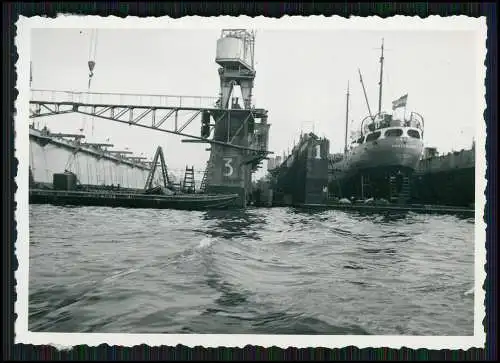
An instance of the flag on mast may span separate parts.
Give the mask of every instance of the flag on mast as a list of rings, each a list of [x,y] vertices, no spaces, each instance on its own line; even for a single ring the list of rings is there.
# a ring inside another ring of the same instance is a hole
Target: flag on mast
[[[392,102],[392,109],[394,110],[401,107],[405,107],[407,102],[408,94],[402,96],[398,99]]]

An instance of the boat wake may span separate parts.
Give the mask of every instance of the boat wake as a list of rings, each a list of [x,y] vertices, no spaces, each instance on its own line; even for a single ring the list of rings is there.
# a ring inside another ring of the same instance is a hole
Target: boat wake
[[[197,247],[197,249],[202,249],[207,248],[211,246],[215,240],[214,238],[207,237],[203,237],[205,238],[202,238]]]

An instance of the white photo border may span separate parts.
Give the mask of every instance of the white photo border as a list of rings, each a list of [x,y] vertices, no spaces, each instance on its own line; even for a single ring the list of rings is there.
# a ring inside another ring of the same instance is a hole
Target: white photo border
[[[212,17],[190,16],[174,19],[167,16],[142,18],[129,16],[125,18],[93,16],[60,15],[54,18],[20,16],[16,24],[17,30],[15,41],[19,58],[16,64],[18,97],[15,101],[15,156],[19,162],[16,183],[18,187],[15,197],[16,204],[15,219],[17,223],[17,240],[14,247],[19,268],[15,272],[17,300],[14,305],[18,317],[15,323],[15,343],[42,345],[51,345],[59,349],[69,349],[77,345],[97,346],[103,344],[131,347],[142,344],[150,346],[175,346],[179,344],[190,347],[242,347],[252,345],[264,347],[299,348],[313,347],[340,348],[351,346],[362,348],[399,348],[455,349],[484,348],[486,337],[483,321],[485,317],[485,292],[483,286],[486,276],[485,268],[486,260],[486,225],[484,218],[486,179],[486,126],[483,113],[486,108],[485,66],[487,29],[485,17],[452,16],[446,17],[435,15],[424,18],[397,15],[383,19],[377,16],[344,18],[340,16],[284,16],[278,19],[274,18],[241,16],[237,17],[226,16]],[[112,334],[90,333],[41,333],[28,331],[29,239],[28,191],[29,137],[28,123],[29,115],[29,74],[31,29],[42,28],[170,28],[174,29],[193,28],[221,28],[236,27],[258,29],[292,29],[385,30],[466,30],[476,32],[478,39],[476,52],[478,59],[477,67],[478,81],[477,88],[472,93],[477,100],[481,114],[477,116],[475,214],[475,274],[474,297],[474,336],[366,336],[344,335],[268,335],[246,334]]]

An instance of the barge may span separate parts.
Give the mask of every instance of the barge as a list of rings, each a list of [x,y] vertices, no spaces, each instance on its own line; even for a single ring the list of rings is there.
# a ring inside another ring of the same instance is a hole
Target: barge
[[[190,210],[225,209],[232,206],[234,201],[238,198],[237,194],[218,195],[190,194],[164,195],[152,195],[137,193],[110,191],[72,191],[56,190],[30,189],[29,194],[29,204],[36,204],[68,205],[73,206],[102,206],[107,207],[140,208],[169,209]]]

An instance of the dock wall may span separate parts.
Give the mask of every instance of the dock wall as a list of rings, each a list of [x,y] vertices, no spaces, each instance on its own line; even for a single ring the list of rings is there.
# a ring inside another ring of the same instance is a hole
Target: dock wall
[[[92,185],[119,185],[124,188],[140,189],[144,187],[150,169],[145,165],[121,160],[113,155],[109,155],[89,147],[83,147],[64,139],[45,137],[35,132],[30,132],[29,147],[29,160],[30,174],[34,183],[52,185],[54,173],[62,173],[66,170],[73,172],[81,184]]]
[[[420,160],[416,170],[416,174],[424,174],[444,172],[448,172],[454,170],[475,168],[475,148],[453,152],[443,155]]]
[[[457,206],[469,206],[473,204],[475,200],[475,149],[473,149],[449,153],[444,155],[421,160],[413,176],[412,183],[412,200],[416,202],[448,205]]]
[[[291,154],[279,165],[271,172],[272,177],[270,182],[273,196],[273,205],[290,205],[313,204],[322,203],[326,202],[327,193],[324,189],[328,186],[328,165],[329,143],[328,139],[321,139],[313,134],[308,134],[303,137],[298,145],[293,149]]]

